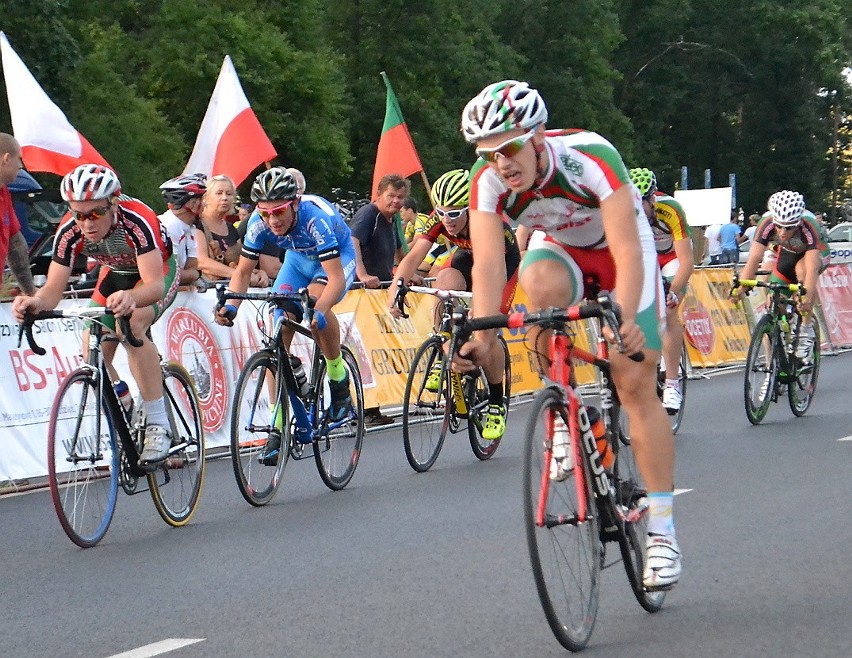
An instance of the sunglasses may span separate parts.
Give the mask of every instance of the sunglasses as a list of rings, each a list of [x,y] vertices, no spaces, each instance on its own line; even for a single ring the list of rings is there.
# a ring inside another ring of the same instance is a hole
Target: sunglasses
[[[293,199],[278,206],[269,209],[265,209],[257,208],[258,214],[264,219],[269,219],[270,216],[275,215],[283,215],[286,210],[293,204]]]
[[[466,207],[461,209],[455,210],[443,210],[439,208],[435,208],[435,213],[442,219],[446,219],[452,221],[454,221],[461,217],[463,214],[467,212],[468,208]]]
[[[102,218],[107,215],[111,208],[111,204],[106,205],[106,206],[94,208],[87,212],[83,212],[74,210],[70,211],[74,219],[79,222],[87,220],[97,220]]]
[[[492,148],[481,147],[476,149],[477,156],[489,162],[496,162],[498,154],[504,157],[509,158],[515,157],[523,148],[527,142],[531,140],[535,133],[535,128],[518,137],[510,139]]]

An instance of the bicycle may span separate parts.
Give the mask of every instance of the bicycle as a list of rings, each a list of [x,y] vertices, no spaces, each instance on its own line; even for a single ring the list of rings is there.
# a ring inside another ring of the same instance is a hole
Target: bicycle
[[[287,349],[281,340],[285,326],[313,341],[311,330],[281,314],[273,323],[271,331],[266,331],[266,310],[283,309],[288,302],[301,304],[309,323],[313,313],[313,301],[305,288],[297,293],[270,292],[258,293],[234,293],[219,284],[217,291],[219,308],[231,299],[261,302],[258,312],[258,324],[263,330],[263,347],[246,361],[237,380],[230,425],[232,466],[239,490],[246,501],[254,506],[262,506],[271,501],[279,487],[289,458],[297,460],[313,457],[322,480],[331,490],[341,490],[351,481],[359,461],[365,430],[363,417],[364,401],[360,372],[356,358],[348,347],[341,345],[344,366],[349,376],[352,410],[344,420],[330,421],[326,412],[330,397],[325,360],[314,341],[309,383],[306,394],[301,395]],[[277,461],[273,467],[260,463],[269,432],[281,432],[281,446]]]
[[[811,324],[814,332],[812,358],[803,360],[796,357],[799,342],[802,317],[796,301],[788,297],[792,292],[804,296],[806,291],[803,285],[740,279],[735,274],[732,290],[740,286],[748,288],[765,287],[771,294],[768,310],[756,324],[751,336],[745,368],[744,387],[744,398],[746,414],[751,424],[758,425],[767,414],[771,402],[777,402],[779,397],[786,392],[791,410],[795,416],[800,417],[806,413],[814,397],[819,371],[821,355],[819,323],[815,321]]]
[[[192,377],[179,363],[161,361],[164,393],[172,442],[167,458],[150,473],[138,466],[147,424],[141,408],[131,416],[118,399],[109,375],[101,347],[102,342],[122,341],[104,326],[101,318],[111,312],[103,307],[88,307],[59,309],[27,315],[20,327],[19,344],[24,333],[34,354],[43,355],[47,352],[35,342],[32,331],[33,322],[66,318],[89,320],[86,361],[70,373],[60,384],[51,408],[48,435],[48,477],[53,504],[63,530],[75,545],[86,548],[96,545],[106,533],[114,514],[119,486],[128,495],[150,491],[155,508],[166,523],[177,528],[189,522],[197,507],[203,487],[206,453],[200,406]],[[126,341],[137,348],[143,344],[132,334],[127,318],[116,318]],[[148,489],[138,489],[139,477],[147,477]]]
[[[618,559],[607,563],[606,544],[616,542],[630,585],[637,602],[648,612],[660,611],[666,595],[666,589],[649,590],[643,584],[648,508],[646,493],[633,457],[630,439],[620,428],[621,405],[611,377],[607,343],[600,333],[595,354],[575,346],[567,322],[595,317],[618,337],[619,317],[609,294],[601,293],[596,301],[565,308],[549,308],[542,311],[478,318],[467,322],[463,333],[500,327],[518,328],[532,324],[550,330],[548,358],[550,364],[544,387],[536,393],[525,438],[523,498],[527,543],[536,587],[547,622],[560,644],[573,652],[583,649],[589,641],[597,616],[601,569],[617,564]],[[572,368],[573,359],[590,364],[599,370],[601,413],[605,430],[602,437],[594,433]],[[553,462],[555,448],[566,445],[570,466],[558,473]],[[598,445],[604,437],[613,460],[609,468],[604,468]]]
[[[483,423],[482,416],[488,405],[489,385],[482,370],[464,374],[451,370],[450,366],[453,353],[458,344],[452,333],[454,328],[467,320],[469,309],[462,301],[471,299],[471,293],[466,291],[442,290],[421,286],[408,286],[400,279],[396,303],[405,319],[404,302],[407,292],[432,295],[441,303],[439,329],[422,343],[415,353],[407,377],[404,393],[402,418],[403,442],[407,461],[416,472],[428,471],[438,458],[448,432],[457,433],[466,429],[472,451],[477,458],[483,461],[493,457],[502,439],[486,440],[481,437]],[[507,344],[502,336],[498,336],[505,358],[504,385],[504,406],[507,414],[511,393],[511,362]],[[440,377],[437,385],[427,389],[427,381],[437,363],[440,363]],[[450,348],[445,352],[444,347],[448,340]]]
[[[682,423],[686,402],[687,385],[688,379],[687,372],[688,356],[685,344],[681,351],[678,367],[678,384],[682,398],[680,407],[677,411],[673,412],[666,410],[670,420],[673,434],[676,434]],[[666,383],[666,369],[664,360],[661,358],[658,368],[657,379],[657,394],[662,402]]]

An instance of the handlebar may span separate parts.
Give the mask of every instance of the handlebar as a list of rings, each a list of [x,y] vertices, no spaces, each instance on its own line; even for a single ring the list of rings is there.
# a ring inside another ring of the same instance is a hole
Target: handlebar
[[[216,286],[217,302],[215,313],[224,306],[228,300],[243,300],[267,302],[282,310],[285,302],[298,302],[305,311],[305,317],[308,323],[312,322],[316,298],[310,295],[307,288],[302,288],[297,292],[280,292],[270,291],[258,293],[238,293],[227,289],[223,283]]]
[[[400,278],[397,282],[398,287],[394,302],[400,312],[402,318],[408,318],[409,316],[405,311],[405,307],[404,303],[405,297],[409,292],[432,295],[443,301],[450,301],[456,299],[472,299],[472,293],[468,291],[448,290],[438,289],[425,286],[411,285],[406,284],[404,280]]]
[[[64,309],[56,309],[48,311],[43,311],[33,314],[27,313],[19,327],[18,340],[18,347],[21,346],[23,336],[26,335],[27,342],[34,353],[42,357],[47,351],[36,343],[32,330],[34,322],[52,319],[71,318],[87,318],[96,319],[108,315],[114,315],[111,310],[102,306],[88,306],[86,307],[75,307]],[[120,316],[116,318],[119,327],[126,341],[133,347],[141,347],[144,343],[134,335],[131,328],[128,316]]]
[[[768,289],[774,292],[782,292],[799,293],[802,297],[806,296],[807,292],[806,288],[800,284],[792,284],[773,282],[766,282],[755,279],[740,279],[736,273],[733,278],[731,292],[735,291],[738,287],[751,288],[759,287]]]

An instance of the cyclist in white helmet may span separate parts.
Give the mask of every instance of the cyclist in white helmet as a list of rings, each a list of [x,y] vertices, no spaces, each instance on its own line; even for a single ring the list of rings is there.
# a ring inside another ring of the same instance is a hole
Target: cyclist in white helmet
[[[529,297],[532,310],[553,306],[563,307],[579,302],[594,286],[613,291],[624,315],[621,333],[625,354],[612,352],[612,375],[630,422],[638,467],[648,489],[649,514],[648,558],[642,580],[647,588],[664,589],[675,585],[681,574],[681,559],[672,516],[674,440],[668,419],[656,392],[656,365],[660,358],[662,287],[652,232],[642,209],[640,197],[616,148],[597,133],[579,130],[546,131],[547,109],[540,95],[525,82],[507,80],[489,85],[468,103],[462,114],[462,133],[480,158],[473,170],[469,211],[473,253],[473,315],[483,316],[497,313],[506,274],[502,245],[504,216],[540,234],[532,239],[521,265],[519,283]],[[481,332],[462,348],[458,368],[473,368],[489,353],[496,333]],[[627,357],[642,350],[647,356],[640,364]],[[551,477],[558,480],[559,470],[551,467]]]
[[[140,465],[147,470],[154,470],[167,456],[171,443],[168,418],[163,396],[162,377],[157,348],[146,334],[149,328],[174,300],[177,290],[177,270],[171,242],[153,210],[139,200],[122,194],[119,179],[113,171],[101,165],[87,164],[76,168],[62,179],[60,190],[70,209],[57,231],[46,284],[32,296],[18,296],[13,303],[13,313],[22,322],[24,314],[54,309],[62,299],[77,255],[89,256],[101,265],[100,274],[92,295],[92,305],[106,305],[117,316],[128,316],[132,332],[143,344],[138,348],[125,343],[129,366],[141,393],[147,425]],[[110,362],[117,343],[103,343],[104,355]],[[103,322],[115,331],[115,318],[107,317]],[[118,377],[109,366],[113,380]]]
[[[168,206],[167,212],[157,216],[161,224],[165,226],[172,241],[176,260],[179,271],[179,283],[184,286],[200,279],[201,273],[198,267],[196,235],[195,225],[198,220],[203,197],[206,191],[206,174],[182,175],[164,182],[159,188]]]
[[[770,244],[774,244],[777,255],[769,281],[788,283],[803,283],[807,294],[799,300],[799,308],[804,318],[800,333],[800,338],[796,352],[797,359],[806,360],[811,359],[814,337],[812,308],[817,298],[819,274],[827,267],[829,250],[820,226],[811,212],[806,209],[804,197],[796,191],[783,190],[770,195],[767,206],[768,208],[756,230],[747,262],[740,273],[742,279],[754,278]],[[746,291],[741,287],[732,292],[733,300],[740,300]]]

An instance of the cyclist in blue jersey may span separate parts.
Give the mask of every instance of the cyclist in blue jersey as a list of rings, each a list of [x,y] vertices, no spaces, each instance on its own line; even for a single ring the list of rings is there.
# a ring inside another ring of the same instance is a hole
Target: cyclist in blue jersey
[[[273,285],[273,291],[296,292],[306,286],[316,301],[311,331],[325,358],[331,387],[330,418],[339,421],[352,412],[348,377],[341,358],[339,323],[331,308],[342,299],[355,278],[355,256],[350,232],[335,206],[324,198],[314,195],[299,195],[297,180],[285,167],[275,167],[261,173],[252,186],[251,197],[257,208],[250,217],[239,261],[231,277],[229,290],[240,293],[247,291],[251,273],[258,264],[260,254],[265,245],[272,244],[285,252],[284,261]],[[214,319],[219,325],[232,326],[240,301],[234,300],[217,311]],[[281,439],[279,433],[271,433],[261,461],[268,464],[277,462]],[[286,308],[287,316],[299,323],[304,313],[299,304],[293,303]],[[288,348],[295,332],[285,329],[283,339]]]

